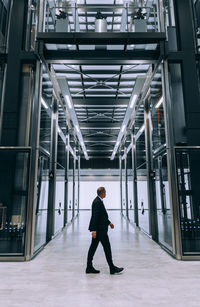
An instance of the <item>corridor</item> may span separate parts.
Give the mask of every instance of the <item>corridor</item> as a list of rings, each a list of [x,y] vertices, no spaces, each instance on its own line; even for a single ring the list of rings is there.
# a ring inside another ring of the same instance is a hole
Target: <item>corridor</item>
[[[116,307],[165,306],[176,307],[189,305],[197,307],[199,303],[199,286],[200,282],[199,263],[194,261],[187,262],[175,260],[164,251],[154,242],[141,232],[137,230],[122,218],[118,211],[109,211],[109,217],[115,226],[115,230],[108,230],[112,247],[114,263],[125,268],[124,273],[120,275],[111,275],[110,276],[101,245],[97,250],[94,261],[94,266],[102,271],[99,275],[85,275],[86,258],[90,240],[90,234],[87,229],[90,216],[88,211],[82,211],[79,217],[54,239],[44,249],[36,258],[29,262],[0,262],[1,279],[0,286],[0,306],[5,307],[83,307],[96,306]]]

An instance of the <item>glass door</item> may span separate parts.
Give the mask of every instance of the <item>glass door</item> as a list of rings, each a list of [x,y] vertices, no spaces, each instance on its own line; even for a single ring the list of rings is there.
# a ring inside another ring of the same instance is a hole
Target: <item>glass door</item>
[[[156,198],[157,211],[158,229],[158,237],[159,243],[163,244],[166,247],[170,250],[172,250],[172,237],[171,214],[170,206],[169,187],[168,175],[167,160],[167,155],[165,151],[164,153],[160,154],[154,159],[155,175]]]

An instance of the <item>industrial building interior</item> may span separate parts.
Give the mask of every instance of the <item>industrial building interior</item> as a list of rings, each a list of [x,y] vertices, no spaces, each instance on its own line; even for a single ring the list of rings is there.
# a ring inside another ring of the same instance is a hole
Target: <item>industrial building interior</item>
[[[198,268],[200,257],[200,205],[199,201],[200,141],[200,0],[194,0],[27,0],[0,0],[0,255],[0,270],[3,276],[0,291],[2,306],[50,307],[103,305],[120,307],[161,306],[182,306],[186,304],[198,307]],[[107,193],[104,203],[110,219],[115,226],[109,233],[115,264],[124,267],[123,274],[110,277],[102,247],[98,248],[94,261],[101,274],[85,275],[87,253],[92,236],[88,229],[91,213],[91,206],[98,188],[104,186]]]

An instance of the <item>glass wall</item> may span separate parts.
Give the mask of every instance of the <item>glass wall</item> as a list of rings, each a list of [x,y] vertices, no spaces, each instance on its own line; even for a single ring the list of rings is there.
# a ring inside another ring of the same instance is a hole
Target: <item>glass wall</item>
[[[65,191],[65,175],[66,155],[66,146],[63,140],[60,135],[58,135],[57,154],[57,160],[56,181],[56,190],[55,211],[55,230],[54,228],[55,233],[59,231],[63,228],[64,224],[64,211]]]
[[[170,198],[169,193],[168,170],[166,148],[165,124],[164,113],[164,99],[161,92],[157,97],[153,96],[151,100],[152,104],[151,106],[152,130],[152,138],[153,156],[155,176],[156,203],[157,209],[158,233],[158,238],[159,242],[170,250],[172,250],[172,230],[171,221]]]
[[[138,213],[139,227],[143,229],[146,233],[149,233],[149,209],[148,198],[147,177],[147,167],[146,163],[145,146],[145,139],[144,130],[143,126],[141,126],[139,132],[138,137],[136,140],[136,167],[137,177],[138,207]]]
[[[75,216],[77,215],[78,211],[78,160],[76,160],[75,176]]]
[[[158,239],[161,244],[165,245],[168,249],[172,250],[172,237],[171,214],[170,206],[169,189],[168,172],[167,161],[167,155],[165,151],[154,158],[155,175],[156,195],[157,212],[158,230]]]
[[[121,2],[114,5],[103,5],[99,8],[101,1],[87,1],[87,5],[85,1],[80,1],[76,4],[65,1],[54,1],[46,0],[46,15],[45,32],[91,32],[98,31],[99,28],[103,27],[103,32],[111,31],[114,32],[128,32],[155,32],[160,31],[158,4],[158,0],[142,1],[142,7],[137,2],[123,3]],[[100,26],[98,22],[99,18],[101,21]]]
[[[0,105],[1,107],[2,95],[3,85],[4,79],[4,75],[5,65],[0,65]]]
[[[24,255],[26,227],[26,222],[28,198],[29,175],[30,163],[30,150],[26,149],[22,150],[16,149],[0,149],[0,171],[1,175],[0,180],[0,255],[6,255],[10,256],[19,255],[17,256]]]
[[[68,222],[70,222],[72,220],[73,216],[73,167],[74,159],[72,155],[70,153],[69,162],[69,168],[68,185]]]
[[[199,182],[200,164],[200,148],[194,148],[175,148],[176,164],[177,178],[178,190],[179,206],[181,227],[182,247],[182,251],[183,255],[200,255],[200,207],[199,194],[200,186]]]
[[[129,220],[132,222],[134,222],[134,207],[133,190],[133,178],[132,161],[132,151],[130,150],[127,156],[127,163],[128,181],[128,202]]]
[[[40,125],[39,153],[38,166],[37,189],[37,200],[36,209],[35,216],[36,214],[35,221],[35,234],[34,251],[36,251],[46,243],[47,218],[48,208],[49,179],[50,165],[50,157],[51,135],[51,111],[49,106],[50,104],[50,100],[42,98],[41,110]]]
[[[126,213],[126,180],[125,176],[126,178],[125,169],[125,159],[122,159],[122,212],[124,215],[125,217]]]
[[[6,50],[7,33],[8,29],[8,21],[9,17],[10,5],[11,1],[9,0],[0,0],[0,52],[5,52]]]

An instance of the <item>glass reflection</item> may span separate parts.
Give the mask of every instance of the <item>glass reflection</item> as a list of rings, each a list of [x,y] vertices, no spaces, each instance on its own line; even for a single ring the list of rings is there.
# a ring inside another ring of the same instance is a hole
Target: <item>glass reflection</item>
[[[16,150],[0,150],[0,171],[1,175],[0,180],[0,255],[24,255],[25,240],[26,224],[26,218],[28,194],[28,182],[29,174],[30,154],[28,150],[24,151]]]
[[[181,222],[181,226],[182,246],[183,254],[200,254],[200,211],[199,190],[200,186],[199,184],[200,162],[200,149],[192,148],[190,149],[176,149],[177,176],[178,184],[178,189],[179,203]]]
[[[48,155],[42,152],[40,152],[40,154],[38,162],[38,168],[37,189],[37,200],[36,213],[35,232],[34,251],[36,251],[46,243],[46,235],[47,221],[48,203],[49,181],[49,167],[50,159]]]
[[[171,217],[170,203],[169,194],[169,189],[168,174],[167,161],[167,157],[166,153],[162,153],[164,154],[158,156],[155,160],[155,176],[156,194],[157,212],[158,228],[158,232],[159,242],[166,246],[167,248],[171,250],[172,248],[172,240]]]
[[[138,211],[139,227],[141,227],[145,232],[149,233],[149,207],[148,198],[147,177],[147,167],[146,163],[145,146],[145,141],[144,130],[139,136],[137,140],[136,141],[136,164],[137,168],[136,169],[137,177],[138,205]]]

